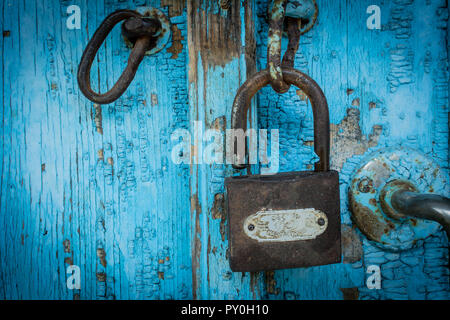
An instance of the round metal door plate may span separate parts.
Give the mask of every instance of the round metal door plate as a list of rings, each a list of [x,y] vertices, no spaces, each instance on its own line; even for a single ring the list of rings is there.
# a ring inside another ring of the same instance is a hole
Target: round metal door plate
[[[166,45],[169,40],[171,33],[171,25],[169,20],[164,13],[159,10],[155,8],[149,7],[138,7],[134,9],[145,17],[154,18],[159,20],[161,24],[161,31],[158,36],[155,47],[150,50],[146,52],[146,55],[152,55],[157,53],[163,49]],[[128,39],[124,37],[124,41],[129,48],[133,48],[133,44]]]
[[[449,188],[447,175],[434,161],[424,154],[416,150],[405,147],[393,147],[375,152],[367,156],[352,178],[349,189],[349,201],[353,221],[367,238],[383,248],[396,251],[411,249],[418,240],[424,239],[441,228],[437,222],[412,218],[397,219],[384,212],[380,200],[380,194],[383,198],[382,189],[396,180],[407,181],[411,187],[422,193],[435,193],[445,195],[449,193]]]

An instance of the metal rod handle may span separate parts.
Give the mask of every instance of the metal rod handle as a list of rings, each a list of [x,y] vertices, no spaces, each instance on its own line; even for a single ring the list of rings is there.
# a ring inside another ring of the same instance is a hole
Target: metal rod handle
[[[423,219],[436,221],[442,225],[447,234],[447,236],[450,240],[450,198],[434,194],[424,194],[402,190],[394,192],[391,198],[392,207],[404,215],[411,216]]]

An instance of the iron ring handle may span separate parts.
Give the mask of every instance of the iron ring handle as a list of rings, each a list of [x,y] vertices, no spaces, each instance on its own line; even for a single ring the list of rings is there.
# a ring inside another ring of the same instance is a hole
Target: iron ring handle
[[[142,19],[142,15],[135,11],[129,10],[118,10],[107,16],[96,31],[86,47],[83,53],[79,67],[77,77],[78,82],[81,92],[90,100],[99,104],[107,104],[112,102],[119,98],[125,91],[133,79],[140,63],[144,57],[145,53],[149,46],[151,41],[150,37],[142,37],[137,39],[128,59],[128,64],[118,80],[110,90],[102,94],[94,92],[91,87],[90,78],[90,70],[95,57],[100,47],[114,26],[123,20],[134,17]]]
[[[314,150],[320,159],[315,165],[315,171],[330,171],[330,130],[328,105],[323,91],[315,81],[307,75],[293,68],[282,68],[283,80],[290,85],[294,85],[303,91],[308,97],[312,105],[314,121]],[[250,106],[251,98],[262,88],[270,83],[271,79],[269,70],[265,69],[255,74],[250,78],[239,88],[233,103],[232,109],[231,124],[231,129],[243,129],[245,133],[247,127],[247,112]],[[237,164],[232,164],[235,169],[244,169],[247,165]],[[236,151],[234,147],[234,155]]]

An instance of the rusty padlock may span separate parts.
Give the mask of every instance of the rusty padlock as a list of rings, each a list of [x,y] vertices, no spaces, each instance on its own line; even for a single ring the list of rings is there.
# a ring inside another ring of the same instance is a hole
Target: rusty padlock
[[[313,266],[337,263],[341,260],[340,204],[338,172],[329,168],[330,141],[329,116],[327,101],[321,89],[315,81],[308,76],[293,68],[282,68],[283,78],[289,84],[295,85],[307,95],[312,105],[314,118],[314,150],[321,160],[315,164],[315,171],[288,172],[271,175],[251,175],[230,177],[225,179],[227,195],[227,205],[229,232],[229,258],[231,271],[258,271]],[[256,73],[241,86],[234,100],[232,114],[232,129],[247,129],[247,113],[252,97],[271,81],[268,69]],[[233,164],[234,168],[243,169],[247,165]]]

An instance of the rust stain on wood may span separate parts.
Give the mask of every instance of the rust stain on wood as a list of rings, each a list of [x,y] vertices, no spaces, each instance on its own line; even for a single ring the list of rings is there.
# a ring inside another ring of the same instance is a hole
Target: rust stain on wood
[[[222,219],[224,216],[224,201],[225,201],[223,193],[219,193],[214,196],[214,201],[213,206],[211,210],[211,217],[214,219]]]
[[[98,156],[98,159],[101,161],[105,160],[104,159],[104,151],[103,149],[99,149],[97,152]]]
[[[98,272],[100,273],[96,273],[96,278],[98,282],[106,282],[106,273],[102,272]]]
[[[63,246],[65,254],[66,253],[70,253],[71,251],[71,244],[69,239],[65,239],[63,242]]]
[[[279,293],[279,288],[276,288],[277,283],[274,277],[274,271],[266,271],[265,274],[265,276],[266,290],[268,294],[278,295]]]
[[[182,41],[184,38],[181,34],[181,32],[177,26],[172,24],[171,28],[172,32],[172,45],[167,50],[167,52],[172,53],[171,59],[177,59],[179,54],[180,53],[181,53],[183,48]]]
[[[250,272],[250,289],[252,293],[254,299],[256,299],[258,295],[259,297],[260,292],[258,284],[258,277],[260,273],[258,272]]]
[[[245,34],[245,45],[244,49],[246,66],[246,72],[247,78],[257,72],[256,63],[256,53],[257,45],[255,37],[255,22],[253,21],[254,15],[253,1],[245,1],[244,6],[244,12]]]
[[[160,2],[160,6],[163,7],[168,7],[168,13],[169,17],[181,16],[184,10],[186,1],[184,0],[161,0]]]
[[[343,299],[346,300],[358,300],[359,298],[359,291],[357,287],[352,287],[354,288],[340,288],[340,289],[343,294]]]
[[[200,54],[203,69],[207,70],[209,66],[223,65],[235,58],[239,57],[241,48],[241,38],[240,1],[233,0],[229,9],[223,15],[216,10],[218,5],[217,1],[211,0],[203,1],[199,0],[188,1],[187,11],[188,17],[188,33],[189,59],[190,63],[189,72],[189,82],[197,82],[197,77],[198,55]]]
[[[97,257],[99,258],[100,262],[103,267],[106,267],[107,264],[106,259],[106,253],[104,249],[102,248],[97,248]]]
[[[222,240],[223,241],[225,241],[226,233],[226,224],[225,203],[225,198],[223,193],[219,193],[214,196],[214,201],[213,206],[211,209],[211,217],[214,219],[220,219],[220,232]]]
[[[200,237],[202,232],[200,224],[200,219],[199,217],[201,213],[201,208],[198,197],[197,193],[191,196],[191,214],[195,213],[195,227],[194,244],[192,248],[192,270],[193,288],[192,286],[193,298],[196,299],[197,297],[197,290],[199,286],[199,280],[197,276],[197,272],[200,268],[200,257],[202,245]]]

